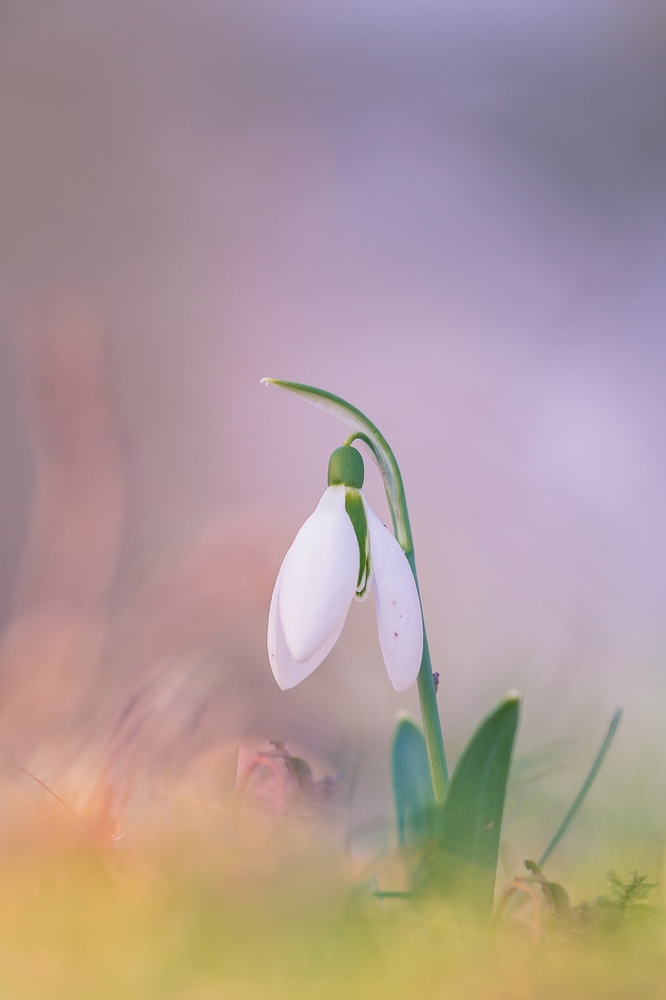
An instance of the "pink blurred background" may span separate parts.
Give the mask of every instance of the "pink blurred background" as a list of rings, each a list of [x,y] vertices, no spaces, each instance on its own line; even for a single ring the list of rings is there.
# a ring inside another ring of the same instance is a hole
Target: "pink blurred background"
[[[386,798],[385,740],[397,708],[417,709],[415,695],[397,697],[386,682],[368,606],[354,607],[341,642],[324,666],[293,693],[278,692],[265,659],[265,623],[271,588],[282,554],[323,491],[328,454],[343,438],[334,421],[258,382],[265,374],[323,386],[360,406],[388,437],[404,471],[445,730],[454,756],[478,717],[510,686],[525,693],[523,750],[562,739],[589,756],[616,704],[625,704],[621,760],[661,761],[663,741],[666,578],[665,500],[666,13],[649,0],[554,2],[351,3],[82,0],[30,3],[8,0],[0,10],[0,459],[0,611],[5,628],[0,677],[4,756],[56,782],[90,744],[110,746],[125,767],[176,771],[203,750],[242,739],[284,738],[339,766],[351,755],[363,761],[361,783]],[[369,495],[384,513],[381,486],[370,472]]]

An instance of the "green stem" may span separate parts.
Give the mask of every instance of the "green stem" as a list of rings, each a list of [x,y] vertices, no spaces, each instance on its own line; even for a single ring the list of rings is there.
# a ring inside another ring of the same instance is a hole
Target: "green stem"
[[[440,719],[436,697],[433,674],[426,631],[424,621],[423,628],[423,653],[417,681],[417,685],[423,722],[426,745],[435,800],[438,804],[443,802],[447,791],[449,778]],[[418,582],[413,552],[408,557],[418,589]]]
[[[423,618],[423,649],[417,684],[433,791],[436,803],[443,802],[446,794],[449,778],[440,719],[437,702],[425,623]],[[354,440],[362,440],[370,450],[383,478],[395,534],[408,559],[420,595],[412,536],[403,481],[397,462],[388,444],[378,432],[384,455],[380,456],[374,443],[364,432],[355,432],[345,440],[344,445],[351,445]],[[390,473],[392,480],[390,484],[386,480]],[[381,461],[383,456],[389,462]]]
[[[399,467],[391,449],[383,436],[376,427],[360,410],[334,394],[308,385],[270,378],[260,380],[265,384],[274,385],[296,395],[342,421],[352,432],[345,442],[347,446],[356,440],[362,441],[369,449],[383,479],[395,536],[407,556],[418,588],[418,580],[415,563],[413,543],[404,488]],[[448,772],[424,621],[423,630],[423,653],[417,683],[435,802],[443,802],[448,785]]]

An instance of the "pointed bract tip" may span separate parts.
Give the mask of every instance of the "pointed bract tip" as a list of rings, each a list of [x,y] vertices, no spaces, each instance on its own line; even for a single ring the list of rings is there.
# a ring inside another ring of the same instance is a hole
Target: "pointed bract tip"
[[[276,380],[270,377],[264,377],[260,379],[260,384],[269,385],[274,383],[278,380]]]
[[[506,692],[505,696],[503,697],[502,701],[507,702],[513,702],[511,701],[520,702],[522,699],[522,693],[517,689],[513,688]]]
[[[411,722],[415,723],[416,721],[411,713],[407,710],[403,709],[399,709],[396,713],[395,718],[396,723],[407,722]]]

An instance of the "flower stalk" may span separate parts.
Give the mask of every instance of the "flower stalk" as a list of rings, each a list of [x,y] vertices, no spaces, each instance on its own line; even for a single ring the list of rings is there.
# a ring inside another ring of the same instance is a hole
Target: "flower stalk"
[[[342,421],[351,431],[343,446],[349,446],[356,440],[366,446],[382,477],[391,516],[395,537],[407,557],[418,592],[418,581],[413,542],[404,487],[400,470],[394,455],[386,440],[372,422],[358,409],[337,396],[320,389],[294,382],[265,378],[262,383],[276,386],[296,395]],[[444,801],[448,785],[448,773],[425,625],[423,621],[423,648],[417,683],[434,798],[439,803]]]

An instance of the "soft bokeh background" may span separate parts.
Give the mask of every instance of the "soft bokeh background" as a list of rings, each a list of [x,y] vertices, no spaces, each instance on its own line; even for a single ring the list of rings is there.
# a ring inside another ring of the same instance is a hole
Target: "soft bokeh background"
[[[394,694],[385,680],[369,606],[354,607],[343,638],[325,665],[301,687],[284,695],[274,686],[265,655],[265,624],[270,592],[283,552],[323,491],[328,452],[342,440],[334,421],[258,382],[265,374],[324,386],[362,407],[392,442],[406,481],[434,663],[441,673],[440,704],[453,758],[478,717],[510,686],[526,695],[520,758],[545,747],[545,771],[562,764],[562,796],[571,795],[616,704],[625,704],[624,727],[594,795],[606,802],[622,773],[639,807],[659,799],[665,713],[666,568],[665,501],[666,14],[653,0],[436,3],[173,0],[7,0],[0,9],[0,462],[0,610],[5,627],[1,669],[3,744],[7,767],[26,766],[59,788],[89,747],[126,777],[148,773],[147,787],[214,747],[278,737],[356,778],[370,818],[387,813],[386,740],[395,710],[417,702]],[[381,487],[371,472],[368,493],[384,513]]]

